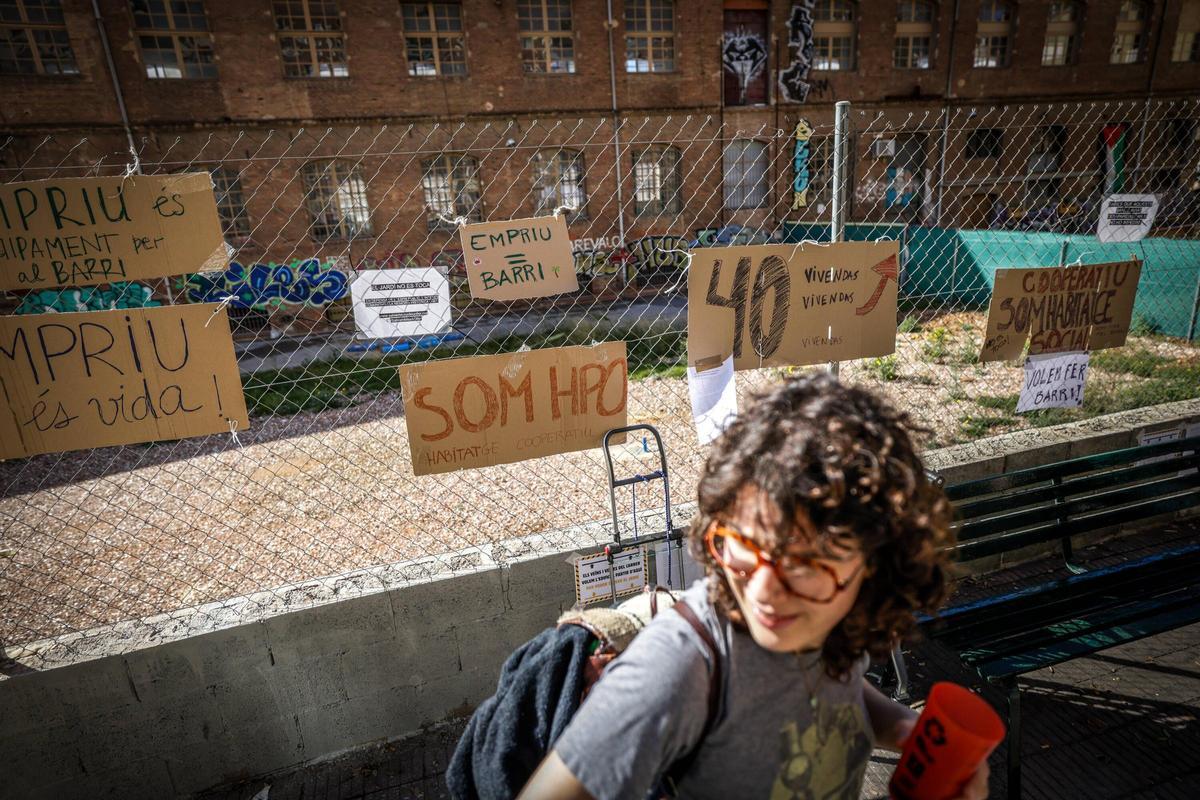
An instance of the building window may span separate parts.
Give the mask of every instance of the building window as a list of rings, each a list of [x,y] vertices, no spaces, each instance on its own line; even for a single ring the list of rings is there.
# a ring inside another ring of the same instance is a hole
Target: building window
[[[634,198],[635,215],[672,215],[682,212],[680,161],[680,149],[670,146],[655,146],[633,153],[633,167],[635,187]]]
[[[1180,12],[1171,58],[1172,62],[1200,62],[1200,0],[1185,0]]]
[[[1009,44],[1012,31],[1012,10],[1009,4],[1001,0],[983,0],[979,12],[973,66],[977,68],[1002,68],[1008,65],[1010,48]]]
[[[303,170],[303,174],[306,203],[312,218],[310,233],[313,239],[320,242],[338,239],[352,239],[358,236],[371,236],[372,228],[365,183],[360,174],[357,166],[343,161],[323,161],[306,164]]]
[[[565,206],[574,218],[584,217],[587,198],[585,182],[584,158],[582,153],[565,149],[538,151],[533,157],[532,161],[535,214],[552,213]]]
[[[966,144],[966,158],[999,158],[1002,154],[1003,133],[1001,129],[976,129],[969,132]]]
[[[1077,49],[1077,39],[1079,30],[1080,12],[1078,4],[1069,0],[1055,0],[1049,7],[1046,31],[1041,62],[1043,66],[1060,66],[1074,63]]]
[[[234,170],[224,167],[215,167],[211,171],[217,208],[225,239],[247,239],[251,234],[251,225],[245,206],[244,196],[238,173]]]
[[[929,69],[931,65],[931,58],[933,34],[933,4],[922,0],[901,0],[897,5],[896,28],[894,47],[894,67],[905,69]]]
[[[831,196],[832,170],[833,161],[832,152],[832,136],[827,136],[820,139],[812,138],[809,142],[809,157],[808,161],[809,179],[807,198],[807,209],[817,209],[818,214],[823,213],[821,204],[829,202]]]
[[[674,0],[627,0],[625,5],[626,51],[626,71],[631,73],[662,72],[674,72]]]
[[[481,199],[481,187],[478,174],[478,161],[471,156],[447,154],[422,162],[422,183],[426,208],[429,212],[428,223],[430,229],[456,229],[457,223],[456,218],[464,218],[473,222],[482,222]]]
[[[332,0],[272,0],[277,34],[285,69],[285,75],[289,77],[348,77],[348,67],[345,49],[345,36],[336,3]]]
[[[1139,63],[1144,59],[1145,33],[1147,10],[1144,4],[1135,0],[1123,0],[1118,11],[1109,63],[1116,64],[1132,64]]]
[[[455,3],[402,3],[401,7],[409,76],[466,75],[465,46],[460,4]]]
[[[813,68],[818,70],[837,71],[854,70],[855,30],[855,13],[853,4],[847,0],[817,0],[813,10]]]
[[[575,73],[573,40],[572,9],[570,0],[518,0],[517,7],[523,68],[526,73]]]
[[[760,207],[767,201],[768,179],[768,166],[767,147],[761,142],[748,139],[733,139],[725,148],[723,156],[725,207],[729,209],[756,208]]]
[[[0,74],[19,75],[78,75],[79,71],[69,42],[60,0],[4,0],[0,5]]]
[[[132,4],[135,32],[148,78],[189,79],[217,78],[217,69],[213,59],[213,48],[203,3],[197,0],[133,0]]]

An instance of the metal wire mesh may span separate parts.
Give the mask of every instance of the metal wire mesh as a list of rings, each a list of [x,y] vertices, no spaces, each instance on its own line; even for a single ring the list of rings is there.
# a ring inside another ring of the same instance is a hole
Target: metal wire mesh
[[[625,339],[630,362],[629,418],[663,431],[676,501],[690,500],[705,453],[694,435],[686,382],[686,247],[828,239],[833,183],[846,181],[849,239],[893,238],[902,241],[901,307],[895,356],[842,364],[842,379],[873,384],[931,429],[933,447],[1089,415],[1200,395],[1196,336],[1200,219],[1196,190],[1200,101],[1189,100],[852,111],[846,178],[832,175],[833,113],[812,110],[806,204],[794,204],[796,116],[781,115],[765,126],[753,114],[535,119],[277,130],[159,132],[141,137],[135,165],[120,135],[12,137],[0,149],[0,169],[6,181],[66,176],[212,169],[233,263],[224,275],[180,276],[159,282],[7,297],[10,311],[27,313],[211,300],[231,293],[230,315],[252,423],[237,444],[226,435],[40,456],[0,463],[3,556],[0,560],[0,641],[10,645],[187,608],[218,625],[237,596],[274,607],[311,600],[304,580],[342,575],[335,593],[370,590],[399,562],[458,563],[473,548],[609,516],[605,467],[598,449],[447,475],[413,477],[396,367],[415,360]],[[1016,415],[1019,365],[978,363],[992,268],[1124,260],[1132,252],[1146,260],[1129,346],[1095,356],[1083,409]],[[492,302],[470,298],[452,218],[507,219],[568,205],[580,292],[532,301]],[[437,265],[450,276],[456,336],[369,344],[356,338],[348,286],[358,269]],[[1098,203],[1117,190],[1158,193],[1162,210],[1150,240],[1117,247],[1099,245],[1094,237]],[[741,400],[787,370],[759,370],[738,375]],[[631,468],[648,453],[634,440],[617,457]],[[1106,143],[1116,129],[1124,136],[1121,160]]]

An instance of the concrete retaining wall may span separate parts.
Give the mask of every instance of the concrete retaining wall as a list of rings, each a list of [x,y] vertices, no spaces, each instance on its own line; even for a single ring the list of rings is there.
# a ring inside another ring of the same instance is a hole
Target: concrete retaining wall
[[[310,607],[279,614],[254,597],[73,636],[72,648],[57,640],[9,649],[10,678],[0,681],[0,798],[159,798],[185,795],[230,781],[261,775],[377,740],[395,738],[470,710],[491,693],[503,658],[575,602],[568,555],[605,537],[608,523],[599,523],[444,558],[388,567],[311,584]],[[928,454],[928,462],[951,482],[1136,444],[1139,432],[1200,423],[1200,402],[1191,400],[1034,432],[1019,433]],[[82,652],[95,656],[78,663],[64,663]]]

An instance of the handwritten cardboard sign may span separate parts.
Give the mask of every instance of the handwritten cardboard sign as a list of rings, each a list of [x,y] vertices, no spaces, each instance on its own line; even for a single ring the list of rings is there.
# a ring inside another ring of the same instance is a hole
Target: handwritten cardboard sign
[[[361,271],[350,285],[356,327],[367,339],[415,336],[440,332],[450,325],[451,317],[449,280],[439,269],[430,268],[417,268]]]
[[[1133,261],[1046,268],[997,270],[980,359],[984,362],[1015,359],[1021,356],[1028,340],[1030,354],[1096,350],[1124,345],[1131,319],[1142,262]]]
[[[415,475],[422,475],[514,462],[554,454],[598,447],[605,431],[626,425],[628,373],[624,341],[587,347],[552,348],[491,356],[433,361],[399,367]]]
[[[195,272],[224,270],[228,261],[209,173],[191,173],[175,175],[58,179],[0,184],[0,289],[33,289],[92,285]]]
[[[694,249],[688,279],[688,364],[701,371],[716,367],[732,354],[736,370],[773,366],[802,365],[891,354],[895,348],[899,243],[888,241],[876,243],[854,242],[825,245],[772,245]]]
[[[1069,408],[1081,406],[1090,356],[1086,351],[1060,354],[1046,354],[1029,356],[1025,361],[1023,383],[1016,409],[1017,413],[1048,408]]]
[[[0,457],[7,458],[148,441],[171,440],[228,431],[235,420],[239,431],[248,430],[248,419],[226,311],[215,303],[150,308],[0,317],[0,381],[5,407],[0,417]]]
[[[578,287],[568,228],[564,216],[543,217],[465,225],[459,229],[471,296],[477,298],[502,301],[549,296],[578,291]]]

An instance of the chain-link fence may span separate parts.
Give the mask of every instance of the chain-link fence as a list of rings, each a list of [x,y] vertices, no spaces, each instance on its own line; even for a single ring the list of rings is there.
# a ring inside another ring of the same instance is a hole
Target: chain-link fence
[[[844,179],[834,175],[833,109],[797,112],[743,110],[711,114],[500,120],[287,130],[160,131],[140,137],[136,160],[125,151],[124,134],[11,137],[0,150],[4,180],[211,169],[233,262],[226,273],[7,297],[9,314],[213,301],[227,296],[252,427],[238,434],[38,456],[0,463],[3,556],[0,560],[0,640],[10,645],[188,607],[220,620],[227,599],[254,593],[304,601],[303,580],[341,575],[347,592],[369,589],[405,560],[451,561],[474,547],[608,517],[606,470],[599,449],[435,476],[413,476],[396,367],[413,361],[611,340],[627,341],[630,373],[628,418],[658,426],[666,443],[674,498],[690,500],[705,453],[694,432],[685,374],[687,247],[830,239],[834,190],[845,187],[845,238],[901,241],[900,311],[895,355],[840,365],[843,379],[875,385],[931,429],[930,448],[1127,408],[1200,396],[1200,356],[1195,348],[1200,284],[1200,100],[1183,99],[1042,105],[852,108]],[[1123,260],[1134,254],[1145,261],[1129,345],[1094,354],[1083,408],[1016,415],[1020,365],[978,362],[993,269]],[[567,206],[581,288],[577,293],[533,301],[491,302],[471,299],[457,242],[456,221],[528,217]],[[348,286],[359,269],[439,266],[453,284],[453,329],[425,337],[367,342],[356,337]],[[1113,192],[1154,192],[1161,203],[1152,236],[1135,244],[1101,245],[1094,234],[1100,201]],[[779,378],[780,369],[738,374],[741,397]],[[632,468],[647,455],[639,440],[623,446],[617,461]]]

